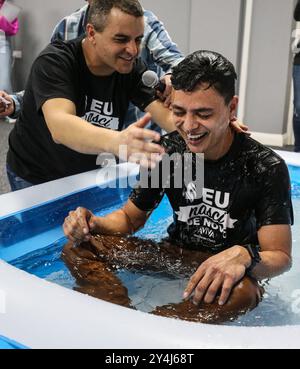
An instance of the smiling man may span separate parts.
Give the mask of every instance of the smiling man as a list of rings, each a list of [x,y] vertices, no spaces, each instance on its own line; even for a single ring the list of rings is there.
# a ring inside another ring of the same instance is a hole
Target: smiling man
[[[211,255],[206,261],[202,262],[192,276],[184,292],[184,300],[193,295],[192,301],[197,305],[202,301],[209,303],[216,301],[221,306],[225,304],[232,292],[236,290],[247,274],[257,280],[274,277],[288,270],[291,265],[291,225],[293,216],[290,195],[290,185],[288,171],[284,161],[270,149],[260,144],[246,135],[234,133],[230,125],[230,120],[236,113],[239,98],[235,95],[236,74],[232,64],[220,54],[209,51],[198,51],[185,58],[173,71],[172,83],[175,90],[173,98],[173,120],[178,130],[162,138],[162,144],[168,154],[179,153],[182,157],[187,153],[204,154],[204,187],[194,188],[195,196],[191,196],[189,183],[182,187],[143,188],[139,186],[134,190],[125,206],[121,209],[103,218],[96,217],[88,210],[80,208],[70,214],[64,224],[65,235],[72,241],[90,241],[91,233],[112,234],[131,234],[143,227],[152,211],[157,207],[166,193],[174,211],[174,220],[168,230],[170,247],[199,251]],[[250,294],[250,290],[244,289],[243,294]],[[170,178],[174,177],[174,172],[170,172]],[[149,171],[150,180],[153,172]]]
[[[85,35],[74,40],[65,42],[59,40],[47,46],[34,62],[26,88],[21,114],[9,138],[9,150],[7,160],[7,170],[13,190],[80,173],[97,168],[96,161],[98,153],[107,152],[119,155],[119,145],[126,145],[128,156],[122,159],[127,159],[134,153],[144,153],[144,165],[155,165],[157,156],[150,156],[154,153],[160,154],[164,151],[160,146],[149,141],[159,141],[160,137],[158,133],[144,129],[151,118],[147,115],[125,130],[124,121],[130,100],[143,111],[150,112],[154,120],[170,133],[174,128],[170,112],[157,98],[154,90],[144,86],[140,80],[147,67],[138,57],[144,33],[144,12],[138,0],[92,0],[89,9]]]

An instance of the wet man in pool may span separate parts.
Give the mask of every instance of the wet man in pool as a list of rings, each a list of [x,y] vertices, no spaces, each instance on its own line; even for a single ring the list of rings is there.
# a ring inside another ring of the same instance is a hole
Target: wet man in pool
[[[291,268],[291,227],[293,216],[290,193],[290,182],[287,168],[283,160],[270,149],[260,144],[245,134],[236,134],[230,126],[230,121],[237,111],[238,98],[235,94],[236,73],[233,65],[220,54],[209,51],[197,51],[184,59],[173,71],[172,83],[174,88],[172,108],[176,131],[163,137],[161,142],[168,154],[177,153],[183,156],[187,153],[204,154],[204,185],[198,189],[191,183],[179,188],[172,187],[174,172],[170,172],[171,185],[159,188],[144,188],[138,185],[133,191],[124,207],[104,217],[96,217],[89,210],[82,208],[70,213],[63,225],[65,234],[71,242],[64,250],[64,257],[71,269],[80,268],[82,260],[93,262],[100,259],[112,265],[115,259],[122,261],[138,269],[136,260],[131,262],[129,253],[139,249],[125,237],[119,242],[110,235],[131,235],[144,226],[149,216],[166,193],[174,211],[174,221],[168,229],[168,243],[157,246],[156,257],[149,262],[141,257],[140,266],[145,263],[145,268],[160,264],[167,269],[172,261],[176,262],[182,256],[182,266],[196,264],[183,294],[184,302],[164,307],[158,312],[164,315],[179,316],[183,308],[195,312],[191,306],[219,306],[220,311],[233,304],[233,299],[259,295],[259,289],[254,281],[275,277]],[[73,242],[82,243],[78,248],[71,248]],[[253,300],[247,308],[253,308],[258,302]],[[183,317],[192,321],[191,315],[183,313]],[[122,254],[122,249],[128,249],[129,255]],[[101,234],[97,241],[93,234]],[[241,286],[247,280],[248,285]],[[150,178],[154,171],[149,171]]]

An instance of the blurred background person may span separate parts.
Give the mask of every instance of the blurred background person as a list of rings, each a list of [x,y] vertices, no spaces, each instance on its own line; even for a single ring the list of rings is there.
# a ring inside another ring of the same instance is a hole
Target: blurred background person
[[[8,0],[0,0],[0,63],[1,67],[0,72],[0,89],[10,93],[12,92],[11,75],[12,56],[11,43],[11,36],[14,36],[18,31],[19,27],[17,18],[12,20],[6,17],[6,13],[4,12],[4,8],[11,4],[9,4]]]

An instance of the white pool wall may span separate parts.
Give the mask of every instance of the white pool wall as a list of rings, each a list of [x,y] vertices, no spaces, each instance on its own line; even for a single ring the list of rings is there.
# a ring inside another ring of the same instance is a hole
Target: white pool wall
[[[48,282],[18,269],[4,262],[0,261],[0,325],[0,334],[10,338],[30,348],[75,348],[130,349],[182,349],[205,348],[263,348],[267,349],[300,348],[300,326],[272,327],[239,327],[207,325],[160,317],[129,309],[90,297]],[[0,218],[84,189],[94,186],[98,171],[80,175],[27,189],[10,194],[0,196]],[[280,153],[291,165],[300,165],[300,154]],[[122,171],[124,176],[138,171],[138,167],[122,164]]]

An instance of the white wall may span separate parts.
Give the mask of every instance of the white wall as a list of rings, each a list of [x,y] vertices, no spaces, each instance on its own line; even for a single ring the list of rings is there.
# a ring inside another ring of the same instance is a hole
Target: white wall
[[[250,53],[246,101],[245,120],[251,124],[251,128],[255,131],[281,135],[286,132],[287,128],[288,106],[288,99],[290,91],[291,73],[292,60],[291,57],[291,35],[294,24],[293,20],[294,0],[254,0]]]
[[[185,54],[189,53],[190,49],[190,25],[191,0],[140,0],[145,9],[148,9],[154,12],[164,24],[168,32],[174,41],[179,47],[181,51]]]
[[[85,1],[83,0],[53,0],[49,1],[41,0],[13,0],[14,3],[22,8],[22,12],[19,18],[20,20],[20,30],[18,34],[13,40],[14,48],[22,51],[23,56],[21,60],[17,59],[15,62],[14,75],[14,85],[16,89],[23,89],[32,63],[36,57],[49,42],[53,29],[59,20],[66,15],[71,13],[76,9],[84,5]]]
[[[235,64],[238,62],[238,48],[240,32],[240,22],[241,0],[228,0],[224,1],[220,0],[141,0],[144,7],[153,11],[162,20],[173,39],[178,45],[182,51],[186,54],[199,49],[204,49],[213,50],[221,53],[228,58]]]

